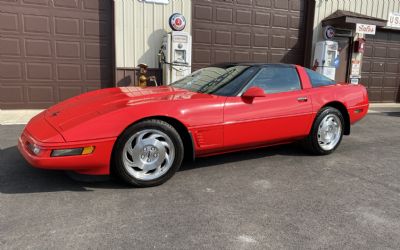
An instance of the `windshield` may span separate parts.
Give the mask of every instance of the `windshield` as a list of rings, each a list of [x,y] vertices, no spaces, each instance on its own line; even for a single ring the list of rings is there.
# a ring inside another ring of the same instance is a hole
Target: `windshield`
[[[239,75],[246,70],[250,66],[234,66],[229,68],[209,67],[198,70],[187,76],[171,84],[177,88],[181,88],[200,93],[213,93],[227,84],[234,78]]]

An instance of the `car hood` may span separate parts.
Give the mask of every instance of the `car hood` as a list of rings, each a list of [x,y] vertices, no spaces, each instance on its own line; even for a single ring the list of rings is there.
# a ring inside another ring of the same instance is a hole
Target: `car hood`
[[[86,93],[69,99],[62,102],[47,109],[45,113],[46,120],[61,133],[70,128],[106,113],[123,108],[151,102],[176,99],[189,97],[198,93],[167,86],[162,86],[160,87],[151,87],[147,88],[131,87],[112,88],[104,89]]]

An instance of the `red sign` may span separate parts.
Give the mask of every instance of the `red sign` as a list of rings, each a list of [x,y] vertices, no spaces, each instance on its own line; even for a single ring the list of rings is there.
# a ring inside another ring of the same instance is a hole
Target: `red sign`
[[[177,31],[181,31],[185,28],[186,24],[186,22],[185,18],[182,14],[178,13],[173,13],[169,19],[169,23],[172,30]]]

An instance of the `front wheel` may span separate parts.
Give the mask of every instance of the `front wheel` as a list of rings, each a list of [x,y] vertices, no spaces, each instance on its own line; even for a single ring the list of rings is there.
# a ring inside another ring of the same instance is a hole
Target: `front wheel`
[[[139,187],[147,187],[159,185],[163,183],[173,176],[180,166],[184,155],[184,150],[182,141],[177,131],[169,124],[161,120],[157,120],[153,119],[137,123],[128,128],[119,138],[116,143],[116,147],[114,151],[113,160],[113,170],[120,178],[129,184]]]
[[[306,139],[304,139],[303,143],[306,149],[312,153],[318,155],[326,155],[332,153],[339,145],[342,139],[344,130],[343,128],[344,120],[342,115],[340,111],[332,107],[324,107],[318,114],[314,122],[310,133]]]

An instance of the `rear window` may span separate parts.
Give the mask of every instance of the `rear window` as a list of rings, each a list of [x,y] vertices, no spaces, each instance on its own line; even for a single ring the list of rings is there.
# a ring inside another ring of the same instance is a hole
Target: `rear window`
[[[325,86],[332,85],[336,84],[336,82],[321,74],[312,70],[305,68],[306,72],[310,80],[312,86],[315,87]]]

